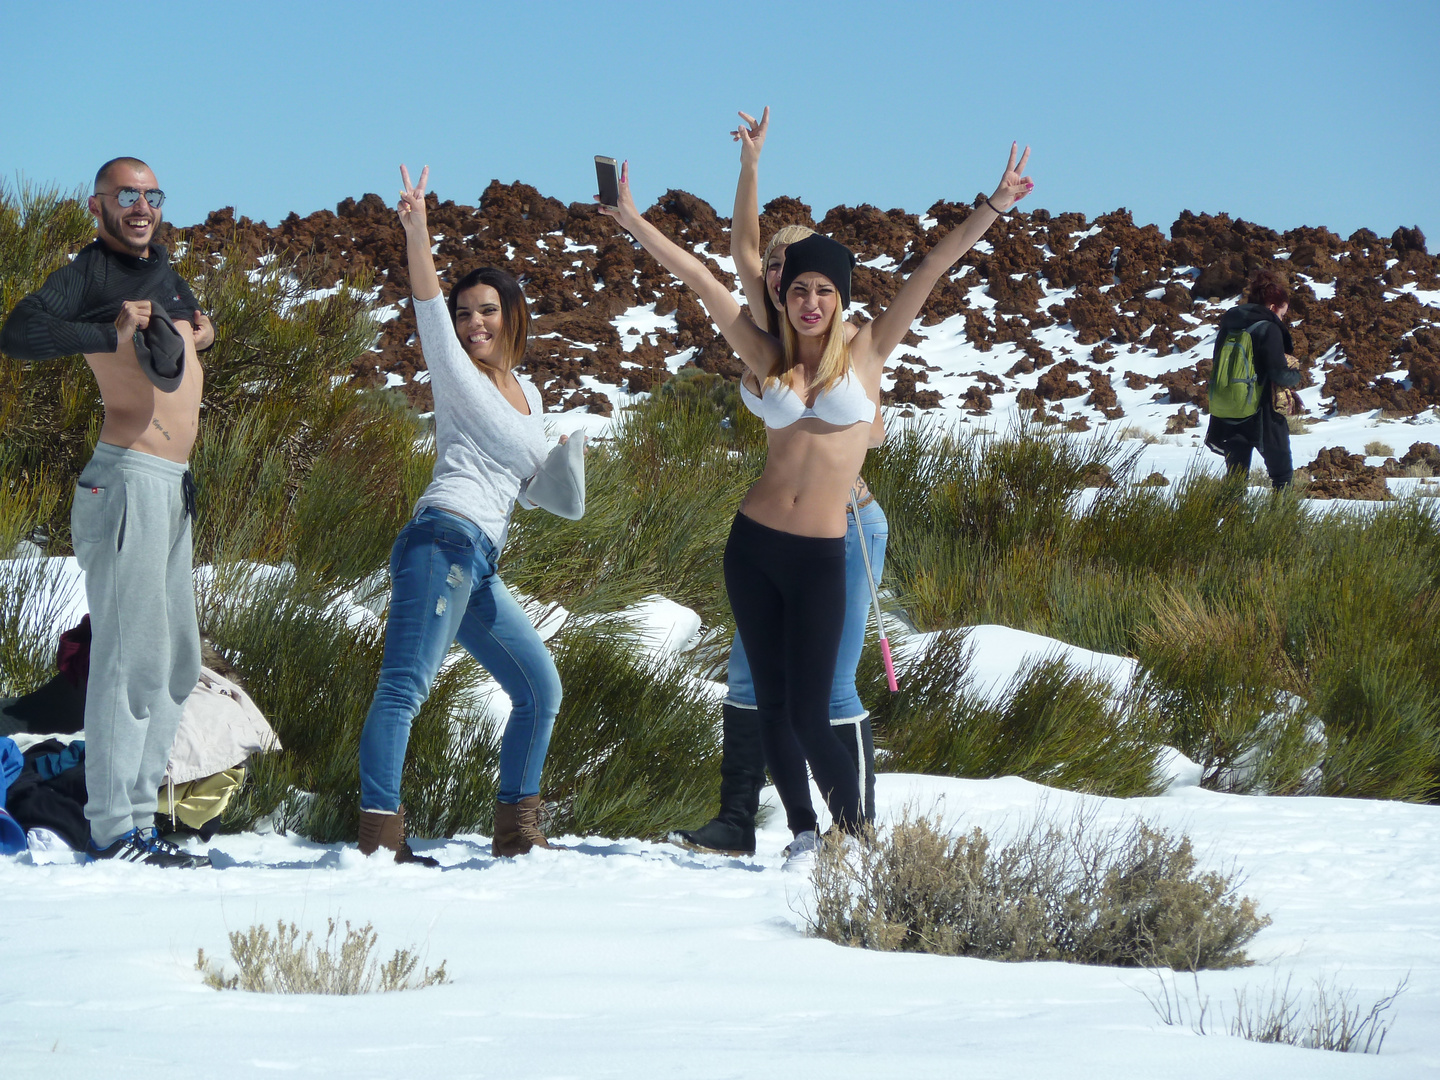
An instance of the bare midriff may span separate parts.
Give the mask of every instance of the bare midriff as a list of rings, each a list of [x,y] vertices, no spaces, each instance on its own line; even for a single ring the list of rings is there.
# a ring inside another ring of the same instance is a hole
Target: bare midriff
[[[181,463],[186,462],[197,436],[200,404],[203,390],[203,373],[188,325],[176,322],[185,340],[184,374],[180,386],[173,392],[167,393],[154,386],[141,369],[131,340],[123,340],[117,352],[106,354],[86,354],[85,358],[96,378],[104,406],[104,422],[99,435],[100,442]]]
[[[861,423],[840,427],[809,417],[784,428],[768,429],[768,458],[763,474],[743,499],[740,511],[760,525],[796,535],[829,538],[843,537],[847,531],[846,506],[868,448],[871,424]]]

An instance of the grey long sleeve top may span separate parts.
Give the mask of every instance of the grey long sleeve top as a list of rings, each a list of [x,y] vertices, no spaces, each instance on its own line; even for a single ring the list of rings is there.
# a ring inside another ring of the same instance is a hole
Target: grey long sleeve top
[[[516,375],[531,412],[522,415],[474,365],[458,339],[443,296],[427,300],[413,302],[422,351],[430,376],[435,408],[436,462],[431,483],[417,502],[415,511],[430,505],[463,516],[479,526],[499,551],[503,548],[517,496],[543,463],[547,452],[541,397],[526,377]]]

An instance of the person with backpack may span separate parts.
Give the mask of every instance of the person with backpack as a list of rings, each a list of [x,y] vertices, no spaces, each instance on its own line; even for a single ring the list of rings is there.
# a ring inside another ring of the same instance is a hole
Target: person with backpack
[[[1295,398],[1289,389],[1301,383],[1300,363],[1291,356],[1293,338],[1284,320],[1289,308],[1289,291],[1283,279],[1273,270],[1263,268],[1248,285],[1246,301],[1224,313],[1217,331],[1212,372],[1208,385],[1208,410],[1211,417],[1205,439],[1206,447],[1225,458],[1227,473],[1248,476],[1254,449],[1259,449],[1275,491],[1291,485],[1293,471],[1288,422]]]

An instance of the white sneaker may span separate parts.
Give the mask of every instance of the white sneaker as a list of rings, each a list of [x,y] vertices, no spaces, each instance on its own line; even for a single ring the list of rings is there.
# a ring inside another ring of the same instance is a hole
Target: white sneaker
[[[819,833],[813,830],[808,830],[800,833],[784,848],[782,853],[785,859],[782,869],[791,872],[808,872],[814,867],[820,842]]]

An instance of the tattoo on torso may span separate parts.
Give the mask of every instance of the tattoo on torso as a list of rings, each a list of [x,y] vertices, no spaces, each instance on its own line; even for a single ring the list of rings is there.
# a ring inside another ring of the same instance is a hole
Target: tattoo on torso
[[[163,428],[158,419],[152,419],[152,426],[162,434],[167,441],[171,441],[171,437],[167,431]]]

